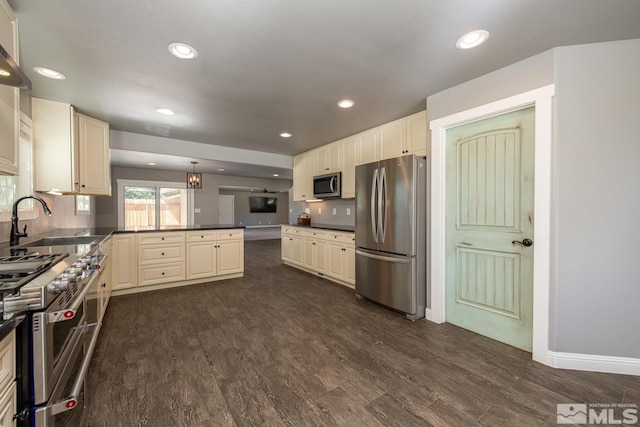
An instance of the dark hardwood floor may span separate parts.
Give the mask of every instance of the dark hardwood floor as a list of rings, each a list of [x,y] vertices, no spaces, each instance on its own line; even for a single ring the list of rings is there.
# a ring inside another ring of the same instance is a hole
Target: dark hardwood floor
[[[436,325],[424,320],[413,322],[396,313],[355,298],[352,290],[281,264],[279,240],[246,241],[244,278],[118,297],[111,299],[87,382],[89,391],[86,418],[88,426],[403,426],[555,426],[557,403],[640,403],[640,377],[552,369],[532,361],[530,354],[448,324]]]

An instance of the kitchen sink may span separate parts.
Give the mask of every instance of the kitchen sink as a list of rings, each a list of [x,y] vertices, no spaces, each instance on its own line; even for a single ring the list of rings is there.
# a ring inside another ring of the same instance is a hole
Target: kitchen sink
[[[18,247],[32,247],[53,246],[74,245],[96,243],[100,241],[104,236],[89,235],[85,236],[69,236],[47,237],[37,240],[20,245]]]

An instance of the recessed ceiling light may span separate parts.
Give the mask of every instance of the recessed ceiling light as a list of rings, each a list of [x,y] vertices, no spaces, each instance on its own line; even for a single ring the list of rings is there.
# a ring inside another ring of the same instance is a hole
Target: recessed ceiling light
[[[153,162],[148,162],[148,165],[153,166],[155,166],[157,164]]]
[[[198,53],[195,48],[186,44],[175,42],[177,43],[172,43],[168,45],[168,49],[173,55],[181,59],[193,59],[197,57]]]
[[[280,133],[280,136],[284,138],[289,138],[293,135],[291,133],[287,132],[284,132]]]
[[[220,168],[216,169],[221,172],[224,172],[226,170],[221,168]]]
[[[339,107],[344,109],[351,108],[355,103],[353,100],[345,99],[340,101],[337,104]]]
[[[166,108],[157,108],[156,111],[161,114],[166,115],[172,115],[176,114],[170,109]]]
[[[274,177],[278,177],[280,175],[276,173],[273,174]]]
[[[11,76],[11,73],[4,69],[0,69],[0,76],[7,77]]]
[[[43,67],[34,67],[33,70],[39,74],[46,77],[53,79],[62,80],[66,78],[66,76],[60,72],[55,70]]]
[[[482,30],[476,30],[468,33],[459,38],[455,45],[459,49],[467,49],[475,47],[483,43],[488,39],[489,35],[488,31]]]

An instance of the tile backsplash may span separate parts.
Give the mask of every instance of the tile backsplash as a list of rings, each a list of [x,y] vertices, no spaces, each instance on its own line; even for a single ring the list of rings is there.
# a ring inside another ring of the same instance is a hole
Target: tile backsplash
[[[44,200],[52,211],[52,216],[45,215],[40,204],[36,202],[36,208],[38,211],[38,218],[31,220],[19,220],[20,231],[24,225],[27,225],[27,233],[31,236],[61,228],[86,228],[95,226],[95,204],[92,196],[91,200],[91,214],[86,214],[76,215],[75,210],[75,196],[69,195],[52,195],[41,193],[36,194]],[[0,243],[5,243],[10,241],[9,235],[11,230],[11,221],[0,222]]]

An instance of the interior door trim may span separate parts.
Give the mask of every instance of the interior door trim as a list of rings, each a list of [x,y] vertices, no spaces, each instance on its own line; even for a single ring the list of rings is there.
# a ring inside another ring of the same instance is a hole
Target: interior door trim
[[[533,337],[532,356],[533,360],[553,367],[549,346],[550,311],[549,306],[550,285],[551,181],[552,104],[556,86],[552,84],[487,104],[447,116],[430,122],[431,140],[431,192],[430,196],[431,212],[430,231],[431,235],[430,264],[430,306],[426,310],[426,319],[436,323],[445,322],[446,238],[445,231],[446,205],[445,201],[446,143],[446,132],[449,128],[531,106],[535,106],[535,173],[534,216],[536,220],[533,239],[536,243],[533,247],[534,253],[533,304]]]

